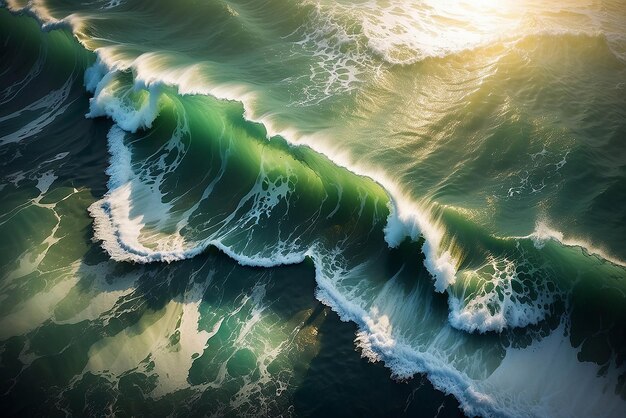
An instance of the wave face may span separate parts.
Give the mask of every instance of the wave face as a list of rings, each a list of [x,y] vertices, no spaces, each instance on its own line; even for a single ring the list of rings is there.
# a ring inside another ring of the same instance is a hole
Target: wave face
[[[289,1],[133,2],[127,1],[8,1],[0,12],[2,52],[0,95],[0,231],[6,242],[0,244],[0,372],[4,396],[15,414],[62,410],[73,413],[232,415],[373,415],[455,414],[458,407],[468,416],[624,416],[626,412],[626,211],[626,165],[626,12],[617,1],[569,1],[558,6],[529,0],[519,2]],[[351,383],[367,382],[360,394],[335,390]],[[386,365],[387,372],[359,363],[359,356]],[[28,401],[29,387],[36,387],[37,406]]]

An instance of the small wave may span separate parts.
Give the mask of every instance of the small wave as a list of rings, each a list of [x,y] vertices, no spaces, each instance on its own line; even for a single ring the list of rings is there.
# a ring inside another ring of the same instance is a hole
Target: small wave
[[[541,221],[536,224],[535,230],[530,235],[520,238],[533,240],[532,241],[536,249],[541,249],[550,241],[555,241],[565,246],[581,248],[587,254],[595,256],[602,260],[605,260],[617,266],[626,267],[626,262],[607,253],[606,251],[596,247],[591,243],[583,239],[571,238],[566,238],[562,232],[551,228],[544,222]]]

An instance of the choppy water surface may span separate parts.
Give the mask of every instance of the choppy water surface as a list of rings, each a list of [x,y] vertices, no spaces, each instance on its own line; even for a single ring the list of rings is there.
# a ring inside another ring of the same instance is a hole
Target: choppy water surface
[[[4,1],[0,14],[0,396],[10,415],[409,416],[625,416],[626,406],[626,9],[620,1],[299,1],[46,1]]]

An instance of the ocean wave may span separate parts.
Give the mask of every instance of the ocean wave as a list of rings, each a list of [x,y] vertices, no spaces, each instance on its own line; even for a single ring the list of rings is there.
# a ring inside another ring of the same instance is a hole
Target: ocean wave
[[[159,57],[154,55],[143,55],[131,62],[115,60],[108,64],[109,48],[98,52],[98,62],[87,71],[85,81],[87,87],[95,92],[89,116],[109,116],[122,128],[129,132],[149,128],[158,114],[159,89],[164,85],[174,86],[178,94],[189,95],[201,94],[228,100],[236,100],[244,104],[245,119],[260,123],[265,127],[268,138],[278,135],[291,140],[294,145],[306,145],[356,174],[372,179],[387,191],[390,211],[385,230],[385,239],[390,247],[396,247],[405,239],[417,240],[421,235],[425,239],[422,250],[425,255],[424,264],[434,279],[435,291],[443,292],[456,282],[456,275],[460,262],[454,258],[450,244],[443,244],[444,230],[440,223],[432,219],[433,209],[422,209],[419,204],[409,199],[394,182],[381,173],[353,162],[351,158],[332,149],[326,149],[323,142],[312,136],[304,136],[293,130],[275,128],[271,117],[253,114],[255,94],[246,87],[229,85],[210,86],[193,84],[194,77],[188,72],[194,68],[166,69],[164,73],[152,70],[155,65],[150,63]],[[451,322],[460,329],[485,331],[501,330],[506,327],[524,326],[542,320],[538,310],[530,320],[517,320],[518,313],[507,315],[495,322],[491,316],[473,315],[470,321],[466,314],[462,315],[459,301],[451,296],[451,318],[456,318]],[[185,250],[179,249],[152,254],[144,248],[135,247],[136,256],[126,256],[131,260],[138,261],[171,260],[189,257],[202,251],[209,244],[204,244],[199,247]],[[120,73],[132,72],[134,85],[131,93],[124,93],[121,98],[108,87]],[[137,108],[137,100],[131,97],[124,103],[124,97],[137,92],[145,93]],[[253,261],[247,261],[252,265],[258,265]]]
[[[546,399],[540,394],[524,392],[527,381],[515,378],[521,364],[530,360],[524,353],[534,352],[534,370],[545,370],[554,378],[540,387],[547,393],[560,393],[557,385],[575,382],[586,388],[601,388],[608,384],[615,385],[616,375],[600,378],[591,365],[567,366],[553,360],[555,356],[575,357],[577,351],[570,346],[565,329],[561,327],[532,343],[526,351],[508,348],[499,367],[489,376],[473,376],[469,365],[462,372],[453,359],[446,356],[455,351],[440,350],[442,344],[455,340],[457,330],[489,332],[540,323],[553,300],[537,298],[534,305],[513,301],[511,291],[519,266],[507,260],[493,260],[494,279],[502,282],[501,291],[509,292],[503,300],[492,298],[496,293],[483,286],[484,293],[463,306],[461,298],[449,293],[450,314],[446,325],[435,339],[432,347],[421,347],[396,329],[392,314],[410,323],[414,313],[408,307],[415,303],[400,304],[396,299],[386,302],[398,306],[381,308],[382,300],[369,305],[337,286],[357,269],[343,267],[338,255],[318,242],[294,248],[291,242],[281,241],[268,251],[244,253],[225,243],[226,231],[234,226],[225,220],[223,230],[209,234],[209,238],[188,240],[181,233],[196,206],[170,220],[157,219],[158,215],[173,214],[173,202],[165,203],[157,188],[149,185],[138,175],[132,162],[132,150],[124,143],[128,134],[152,128],[160,113],[165,89],[174,87],[174,95],[202,94],[242,102],[246,119],[262,124],[269,138],[279,134],[295,147],[303,144],[356,174],[371,179],[386,191],[389,212],[384,230],[384,239],[390,248],[399,247],[406,239],[416,241],[423,239],[424,264],[434,279],[434,288],[439,293],[459,285],[458,269],[460,261],[454,258],[454,246],[445,240],[446,228],[434,214],[439,210],[411,200],[393,180],[326,148],[313,138],[300,135],[296,132],[274,127],[271,116],[255,116],[250,100],[254,93],[246,88],[232,89],[228,86],[193,86],[191,76],[179,83],[181,72],[171,71],[163,75],[141,65],[142,57],[127,65],[108,63],[105,54],[99,54],[98,62],[85,73],[85,87],[94,93],[87,117],[109,117],[115,124],[107,135],[111,159],[108,171],[109,189],[103,198],[89,207],[94,223],[95,237],[114,260],[144,263],[173,261],[195,256],[209,247],[216,247],[243,265],[265,267],[302,262],[309,257],[316,267],[317,297],[339,314],[342,319],[355,322],[359,328],[356,341],[364,356],[373,361],[383,361],[397,378],[408,378],[416,373],[425,373],[437,388],[456,397],[466,413],[490,416],[523,416],[529,411],[536,415],[566,415],[604,411],[609,416],[622,408],[606,393],[595,393],[597,402],[584,405],[560,398]],[[247,215],[237,226],[257,224],[293,192],[288,178],[275,178],[261,172],[249,193],[244,196],[233,214],[248,205]],[[159,222],[173,223],[175,232],[166,235],[154,234],[145,242],[140,232],[148,223],[159,226]],[[555,231],[537,231],[526,238],[534,240],[538,250],[547,240],[562,239]],[[154,202],[156,207],[133,208],[133,194],[150,195],[144,202]],[[486,309],[490,301],[500,305],[496,316]],[[186,132],[185,120],[178,120],[177,132]],[[213,189],[208,187],[202,195],[205,200]],[[547,288],[547,298],[554,294]],[[417,293],[406,297],[419,298]]]
[[[94,219],[96,239],[103,241],[103,246],[113,259],[120,261],[146,262],[163,261],[168,262],[194,256],[211,246],[219,249],[243,265],[259,267],[267,267],[303,262],[308,256],[316,266],[317,298],[339,313],[342,319],[356,322],[360,329],[356,341],[365,356],[373,361],[384,361],[396,378],[407,378],[416,373],[426,373],[437,388],[456,397],[468,414],[515,416],[523,410],[533,410],[539,415],[552,415],[557,413],[550,405],[532,406],[532,400],[524,401],[510,393],[486,384],[479,384],[429,349],[422,351],[393,331],[394,321],[376,309],[366,309],[358,298],[348,297],[336,285],[353,276],[358,269],[340,267],[342,263],[330,250],[316,243],[294,252],[288,243],[275,243],[269,254],[244,254],[223,242],[224,230],[198,242],[185,242],[182,236],[170,235],[158,244],[169,248],[155,250],[144,246],[138,239],[140,231],[145,225],[142,218],[131,216],[131,196],[133,176],[130,151],[124,144],[125,131],[117,124],[109,134],[109,145],[111,150],[110,189],[104,199],[95,203],[90,209]],[[488,303],[477,298],[471,300],[471,304],[462,306],[458,299],[450,297],[450,326],[466,331],[500,331],[509,327],[523,327],[540,322],[548,312],[547,308],[553,301],[540,298],[526,304],[512,301],[510,290],[513,286],[511,265],[504,265],[496,274],[506,285],[504,290],[509,289],[508,299],[501,302],[501,308],[498,315],[486,313]],[[414,240],[424,237],[425,264],[435,279],[436,290],[444,291],[456,282],[456,272],[449,253],[437,254],[428,252],[437,250],[444,232],[413,209],[411,203],[389,198],[390,212],[385,229],[385,238],[389,247],[397,247],[407,238]],[[265,196],[264,180],[257,180],[256,185],[241,201],[253,203],[241,225],[258,223],[260,217],[287,196],[288,191],[272,180],[268,180],[273,194]],[[115,121],[134,121],[127,126],[130,133],[151,126],[158,113],[158,106],[151,106],[148,119],[126,114],[115,108],[106,113]],[[498,295],[494,289],[484,292],[486,300]],[[144,114],[145,106],[139,106],[130,111]],[[101,82],[107,84],[113,79],[104,75]],[[391,181],[385,190],[393,189]],[[141,81],[142,88],[149,88]],[[443,330],[447,335],[453,331]],[[168,213],[161,208],[159,213]],[[476,308],[482,302],[484,307]]]
[[[409,200],[406,195],[401,193],[399,187],[381,173],[373,173],[369,167],[360,167],[346,159],[342,160],[330,150],[322,148],[321,142],[311,138],[304,137],[293,131],[284,131],[273,128],[272,119],[255,115],[250,109],[255,108],[249,104],[254,93],[228,86],[206,87],[190,86],[191,78],[182,76],[176,71],[167,72],[162,79],[158,73],[152,72],[144,63],[142,57],[130,64],[122,64],[118,62],[107,64],[106,59],[100,54],[98,61],[86,72],[85,83],[87,87],[94,90],[94,97],[90,102],[91,110],[87,117],[108,116],[123,129],[129,132],[135,132],[140,129],[149,128],[158,114],[159,87],[164,84],[175,87],[178,94],[186,95],[197,94],[210,95],[219,99],[236,100],[244,104],[244,116],[248,121],[260,123],[265,127],[268,137],[279,136],[292,141],[295,146],[304,144],[357,175],[372,179],[386,190],[389,196],[390,213],[385,231],[387,243],[392,247],[396,246],[405,238],[416,240],[421,234],[426,240],[423,249],[426,256],[425,264],[435,279],[435,289],[442,293],[450,284],[454,283],[456,270],[455,261],[450,252],[439,248],[443,233],[429,217],[428,212],[419,208],[418,204]],[[114,82],[115,77],[132,69],[134,84],[131,92],[124,90],[121,98],[110,87]],[[139,100],[120,101],[138,91],[146,94]],[[105,73],[103,65],[110,69]]]
[[[551,228],[545,221],[538,221],[534,230],[530,235],[523,237],[519,237],[522,239],[530,239],[536,248],[540,250],[550,241],[554,241],[564,246],[581,248],[586,254],[597,257],[602,261],[607,261],[617,266],[626,267],[626,262],[606,252],[605,250],[598,248],[588,241],[583,239],[571,238],[566,238],[562,232]]]

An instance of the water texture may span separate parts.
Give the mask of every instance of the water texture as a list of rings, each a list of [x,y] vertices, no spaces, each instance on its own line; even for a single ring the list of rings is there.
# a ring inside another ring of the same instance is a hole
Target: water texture
[[[514,1],[189,1],[10,1],[0,2],[0,362],[0,399],[10,415],[376,416],[625,416],[626,410],[626,9],[620,0]]]

